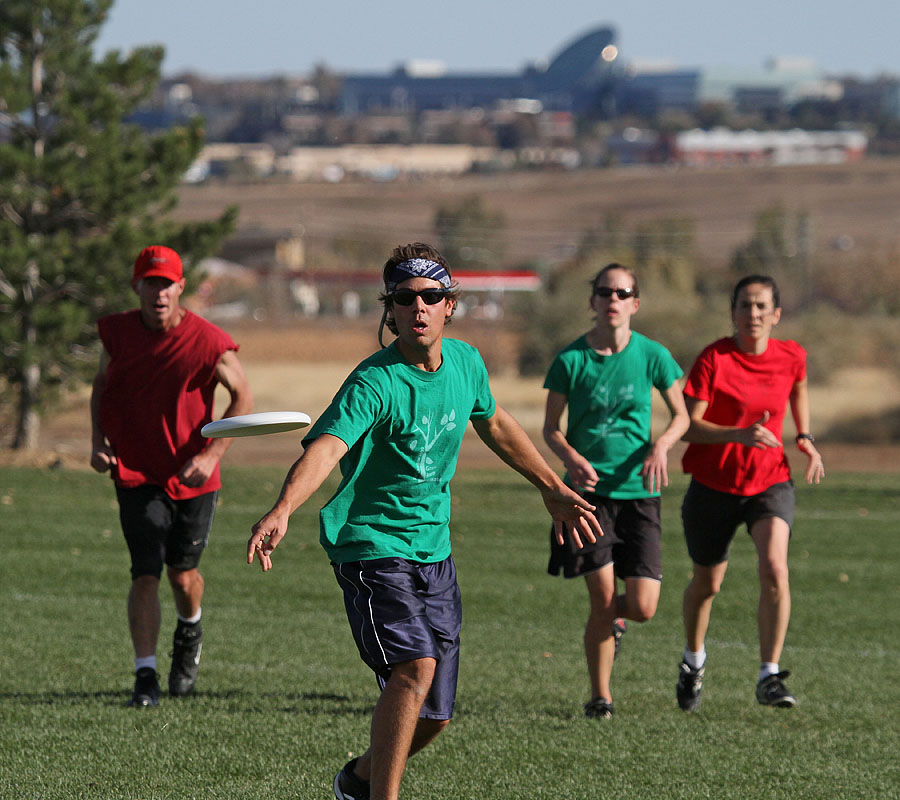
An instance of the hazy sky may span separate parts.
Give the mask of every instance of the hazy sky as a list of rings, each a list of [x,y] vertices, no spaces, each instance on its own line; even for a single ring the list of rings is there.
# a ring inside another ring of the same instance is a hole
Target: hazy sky
[[[527,62],[550,58],[580,34],[604,23],[616,27],[621,57],[626,61],[668,61],[684,66],[723,66],[759,67],[771,56],[799,56],[813,59],[830,74],[854,73],[864,78],[885,72],[900,76],[900,2],[892,0],[619,0],[614,3],[583,0],[531,3],[520,0],[455,0],[447,4],[424,0],[386,0],[382,2],[293,0],[117,0],[98,43],[99,51],[160,42],[166,47],[165,76],[188,70],[211,76],[284,74],[305,75],[316,62],[341,72],[382,72],[410,59],[439,60],[455,71],[519,71]]]

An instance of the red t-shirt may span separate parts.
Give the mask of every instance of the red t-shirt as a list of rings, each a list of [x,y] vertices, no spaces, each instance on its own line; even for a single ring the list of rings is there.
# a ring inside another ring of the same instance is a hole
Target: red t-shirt
[[[746,427],[759,419],[766,410],[770,415],[766,427],[782,441],[782,427],[790,394],[795,384],[806,377],[806,352],[797,342],[770,339],[765,353],[756,356],[742,352],[731,338],[723,338],[706,347],[698,357],[690,372],[684,391],[686,395],[708,403],[703,419],[721,425]],[[743,496],[758,494],[773,485],[790,479],[790,467],[783,447],[759,449],[736,443],[714,444],[691,443],[683,455],[683,470],[700,483],[715,490]]]
[[[174,329],[154,332],[142,323],[139,309],[102,318],[98,322],[99,336],[110,358],[99,408],[100,427],[116,454],[118,467],[112,472],[116,485],[125,489],[146,484],[161,486],[172,499],[186,499],[217,490],[221,485],[218,465],[206,483],[199,487],[186,487],[178,481],[177,474],[189,459],[205,448],[207,442],[200,432],[203,425],[212,420],[217,363],[225,351],[238,349],[231,336],[189,310]]]

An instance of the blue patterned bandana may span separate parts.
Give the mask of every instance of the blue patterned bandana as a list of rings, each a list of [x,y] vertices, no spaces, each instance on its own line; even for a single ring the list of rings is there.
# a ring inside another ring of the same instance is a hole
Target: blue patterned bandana
[[[393,269],[386,283],[386,288],[389,293],[395,290],[399,283],[417,277],[421,277],[437,281],[445,288],[450,289],[451,279],[445,268],[438,263],[424,258],[415,258],[397,264]]]

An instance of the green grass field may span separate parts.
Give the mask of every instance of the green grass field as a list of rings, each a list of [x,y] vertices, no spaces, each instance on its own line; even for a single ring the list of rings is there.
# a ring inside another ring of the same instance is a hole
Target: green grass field
[[[454,484],[454,547],[464,599],[463,651],[456,719],[436,743],[410,762],[401,796],[411,800],[511,798],[900,798],[900,688],[900,583],[897,554],[900,508],[895,477],[830,475],[820,487],[798,489],[798,515],[791,555],[794,610],[782,666],[794,672],[788,683],[800,701],[793,711],[759,707],[753,694],[757,668],[755,558],[747,535],[738,534],[727,580],[713,612],[703,708],[693,716],[678,711],[673,692],[682,645],[680,601],[690,568],[683,546],[678,510],[685,483],[681,475],[664,500],[664,583],[658,616],[644,626],[631,625],[614,673],[616,717],[609,721],[584,720],[580,711],[589,690],[580,646],[587,599],[583,585],[545,575],[548,521],[537,493],[514,472],[464,471]],[[283,469],[229,467],[209,551],[205,554],[204,657],[196,694],[190,699],[164,699],[156,709],[127,709],[133,674],[125,614],[128,562],[110,482],[89,472],[0,468],[0,798],[223,798],[331,798],[331,778],[349,755],[366,747],[369,713],[378,693],[373,679],[357,656],[328,561],[317,543],[317,502],[299,511],[268,575],[242,563],[249,527],[274,499]],[[158,653],[164,680],[174,613],[168,588],[163,592],[164,638]]]

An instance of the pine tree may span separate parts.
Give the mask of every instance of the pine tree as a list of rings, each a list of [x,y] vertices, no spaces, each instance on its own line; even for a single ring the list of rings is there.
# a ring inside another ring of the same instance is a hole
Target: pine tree
[[[62,387],[82,381],[96,368],[96,318],[134,304],[129,283],[131,267],[138,252],[147,244],[166,244],[181,252],[187,269],[212,252],[233,226],[237,210],[229,208],[219,219],[182,225],[169,218],[177,202],[175,187],[204,144],[200,120],[152,134],[127,121],[158,85],[163,54],[161,47],[142,47],[124,56],[115,50],[95,60],[94,44],[113,0],[3,0],[0,10],[0,364],[0,395],[7,406],[12,399],[16,409],[13,448],[33,449],[37,443],[41,414]]]

